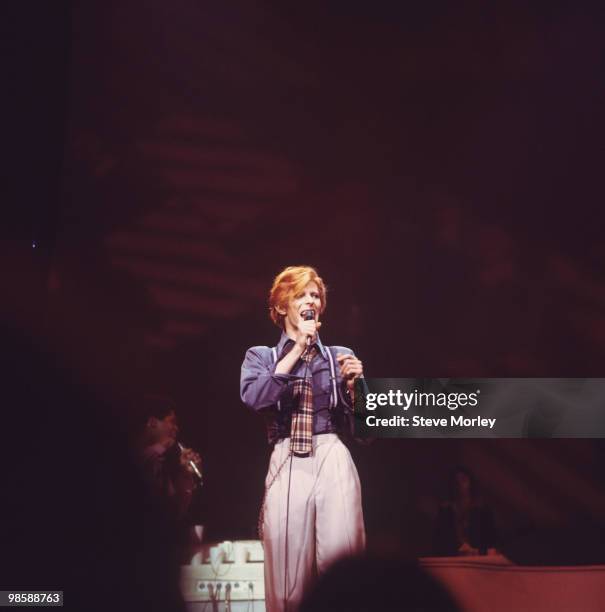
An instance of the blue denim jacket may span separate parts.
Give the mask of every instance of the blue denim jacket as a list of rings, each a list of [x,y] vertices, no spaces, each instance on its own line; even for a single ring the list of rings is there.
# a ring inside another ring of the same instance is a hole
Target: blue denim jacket
[[[240,391],[242,401],[251,409],[262,414],[266,420],[269,443],[273,443],[282,438],[289,436],[292,410],[296,403],[292,396],[293,382],[303,377],[305,369],[304,361],[299,360],[289,374],[275,374],[276,364],[293,345],[294,341],[283,332],[276,348],[277,362],[273,358],[272,349],[266,346],[256,346],[247,350],[241,370]],[[353,354],[351,349],[339,346],[325,347],[317,335],[316,343],[318,351],[309,367],[309,372],[312,376],[314,417],[313,418],[313,433],[342,433],[347,426],[347,419],[352,410],[350,398],[346,391],[346,382],[342,379],[336,358],[336,354]],[[331,351],[334,360],[336,379],[336,406],[330,407],[333,387],[329,360],[327,351]]]

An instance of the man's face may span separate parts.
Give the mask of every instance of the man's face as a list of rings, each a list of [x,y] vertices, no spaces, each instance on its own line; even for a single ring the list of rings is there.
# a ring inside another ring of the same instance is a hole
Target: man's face
[[[172,411],[164,417],[160,419],[156,417],[150,417],[148,423],[148,427],[153,437],[155,442],[173,444],[176,440],[179,429],[178,428],[176,413]]]
[[[319,314],[322,306],[318,287],[315,282],[310,282],[299,295],[294,296],[289,302],[285,315],[285,326],[286,332],[296,330],[301,319],[302,312],[310,309],[314,311],[316,322],[319,318]]]

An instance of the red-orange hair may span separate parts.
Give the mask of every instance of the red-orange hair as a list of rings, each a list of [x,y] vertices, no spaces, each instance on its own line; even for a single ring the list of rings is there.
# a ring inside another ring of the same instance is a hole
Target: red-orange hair
[[[323,313],[326,307],[326,287],[323,281],[314,268],[307,266],[289,266],[279,273],[275,278],[271,289],[269,293],[269,313],[272,320],[276,325],[283,329],[285,317],[277,311],[277,308],[287,309],[290,300],[302,292],[307,285],[311,282],[315,282],[318,288],[321,303],[320,314]]]

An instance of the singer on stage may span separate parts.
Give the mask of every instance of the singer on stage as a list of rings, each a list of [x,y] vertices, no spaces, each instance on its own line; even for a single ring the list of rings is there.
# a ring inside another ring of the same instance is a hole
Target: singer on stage
[[[361,553],[366,546],[359,477],[349,452],[338,436],[349,426],[352,410],[355,379],[363,375],[362,363],[349,348],[338,346],[324,346],[319,338],[320,318],[326,307],[326,286],[314,269],[306,266],[285,268],[275,279],[269,295],[270,318],[283,331],[275,347],[256,346],[247,350],[241,372],[241,398],[248,407],[264,416],[267,426],[269,443],[274,445],[265,485],[265,497],[260,521],[265,555],[265,587],[266,607],[269,612],[295,609],[316,573],[322,573],[338,557]]]

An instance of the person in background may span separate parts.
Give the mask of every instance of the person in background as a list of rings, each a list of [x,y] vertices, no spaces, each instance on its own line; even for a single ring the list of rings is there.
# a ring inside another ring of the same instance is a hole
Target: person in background
[[[470,555],[486,554],[495,548],[497,536],[492,510],[485,503],[478,491],[475,479],[471,471],[464,466],[458,466],[452,471],[449,481],[449,499],[440,505],[436,521],[434,533],[433,552],[439,556]]]
[[[190,506],[194,492],[200,483],[191,462],[195,464],[201,474],[201,459],[199,454],[178,444],[177,439],[179,428],[173,401],[169,398],[160,396],[145,396],[143,404],[143,417],[135,435],[134,446],[136,462],[139,466],[145,483],[153,499],[166,510],[171,517],[180,520],[184,519]]]

